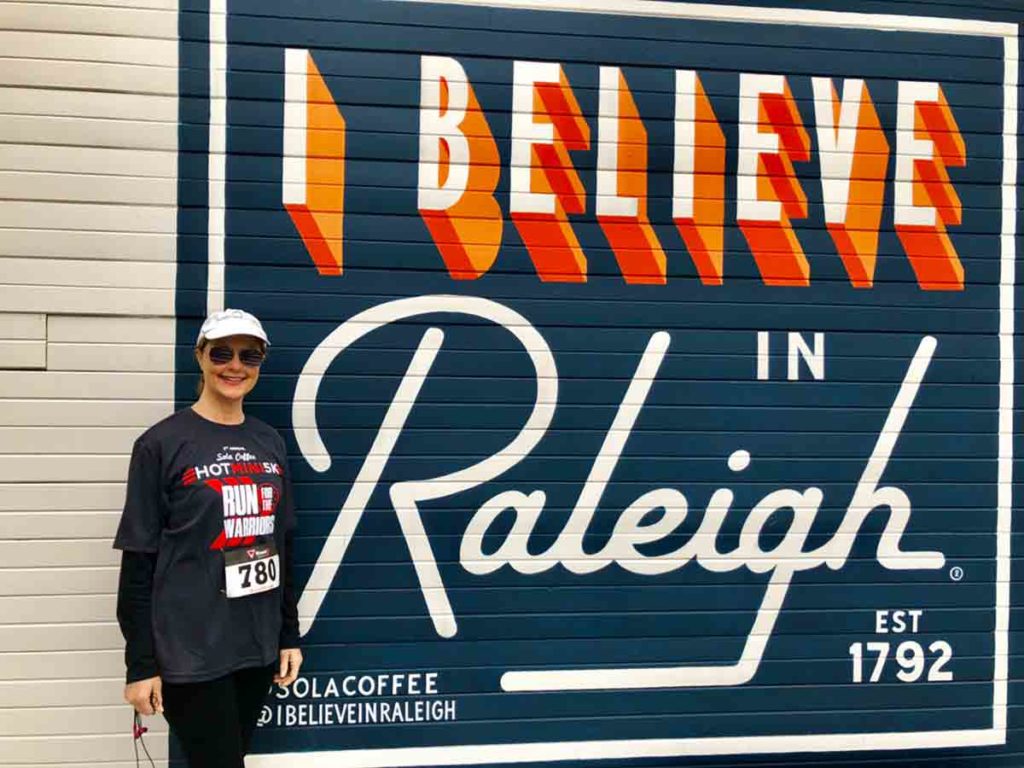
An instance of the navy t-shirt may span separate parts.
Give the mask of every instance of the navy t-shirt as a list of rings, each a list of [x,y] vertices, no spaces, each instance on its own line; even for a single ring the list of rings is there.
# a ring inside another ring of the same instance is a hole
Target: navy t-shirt
[[[152,596],[152,618],[156,658],[162,679],[176,683],[206,681],[245,667],[269,664],[278,659],[284,589],[279,588],[230,600],[225,594],[225,550],[274,542],[283,555],[286,531],[296,525],[284,441],[272,427],[250,415],[239,425],[225,425],[210,421],[186,407],[151,427],[135,443],[130,464],[125,505],[113,547],[128,551],[157,553]]]

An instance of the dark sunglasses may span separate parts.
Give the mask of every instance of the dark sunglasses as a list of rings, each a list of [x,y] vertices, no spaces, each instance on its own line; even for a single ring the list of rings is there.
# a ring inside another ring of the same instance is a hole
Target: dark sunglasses
[[[235,350],[226,345],[212,346],[209,350],[209,357],[212,362],[218,365],[230,363],[235,358]],[[242,364],[248,367],[259,367],[265,359],[265,353],[259,349],[247,348],[239,351],[238,356]]]

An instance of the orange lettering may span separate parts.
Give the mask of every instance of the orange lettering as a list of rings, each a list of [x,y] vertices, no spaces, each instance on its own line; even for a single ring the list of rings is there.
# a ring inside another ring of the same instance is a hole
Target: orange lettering
[[[806,218],[807,200],[794,171],[792,161],[807,162],[810,158],[810,141],[785,78],[779,75],[758,75],[743,73],[740,79],[740,112],[737,199],[737,222],[746,239],[766,285],[791,286],[807,286],[811,282],[809,265],[790,222],[793,218]]]
[[[666,256],[649,220],[647,210],[647,133],[626,80],[618,67],[600,67],[600,101],[596,212],[598,221],[615,255],[625,281],[634,284],[664,284],[666,280]]]
[[[340,275],[342,271],[342,239],[344,208],[346,124],[310,53],[303,49],[286,49],[284,120],[284,148],[282,166],[282,201],[302,239],[319,273],[323,275]]]
[[[965,277],[963,266],[946,230],[947,225],[960,225],[962,214],[961,202],[949,178],[946,166],[966,166],[966,149],[964,141],[941,88],[937,83],[901,81],[898,88],[897,129],[897,149],[894,216],[895,228],[921,288],[928,290],[963,290]]]
[[[722,285],[724,272],[723,257],[725,197],[725,137],[698,75],[692,70],[677,70],[676,75],[674,187],[673,192],[673,219],[688,249],[702,283],[706,285]]]
[[[493,194],[499,180],[500,164],[497,146],[471,85],[461,64],[453,58],[424,56],[421,61],[421,152],[419,168],[418,209],[453,279],[475,279],[486,273],[496,260],[500,247],[504,222],[501,210]]]
[[[851,282],[856,287],[870,288],[873,284],[876,261],[889,147],[865,81],[857,79],[845,80],[841,103],[830,78],[814,78],[812,82],[814,88],[816,123],[820,156],[821,180],[826,225],[842,259]]]

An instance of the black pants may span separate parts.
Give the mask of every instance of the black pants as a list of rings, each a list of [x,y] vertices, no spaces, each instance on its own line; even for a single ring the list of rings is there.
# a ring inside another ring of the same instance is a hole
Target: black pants
[[[269,666],[243,669],[214,680],[198,683],[173,684],[165,682],[163,686],[164,715],[172,732],[184,749],[190,768],[244,768],[244,756],[248,751],[253,733],[277,666],[273,664]]]

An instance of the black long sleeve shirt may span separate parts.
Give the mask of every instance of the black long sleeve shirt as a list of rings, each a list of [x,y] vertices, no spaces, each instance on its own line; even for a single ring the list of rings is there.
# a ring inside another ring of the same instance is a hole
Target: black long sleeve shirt
[[[157,553],[124,551],[122,555],[118,589],[117,616],[125,642],[126,683],[157,677],[160,673],[155,655],[152,618],[152,598],[154,574],[157,560]],[[282,625],[280,635],[280,649],[297,648],[299,643],[299,632],[293,568],[294,554],[294,530],[286,532],[282,564]]]
[[[292,566],[296,520],[285,441],[273,427],[250,415],[237,425],[209,421],[190,408],[183,408],[151,427],[136,440],[129,465],[125,504],[113,545],[124,552],[117,613],[126,639],[129,680],[159,675],[166,682],[187,683],[211,680],[247,666],[267,665],[277,660],[280,647],[296,647],[298,635]],[[225,594],[225,556],[229,551],[274,543],[280,555],[280,587],[229,600]]]

